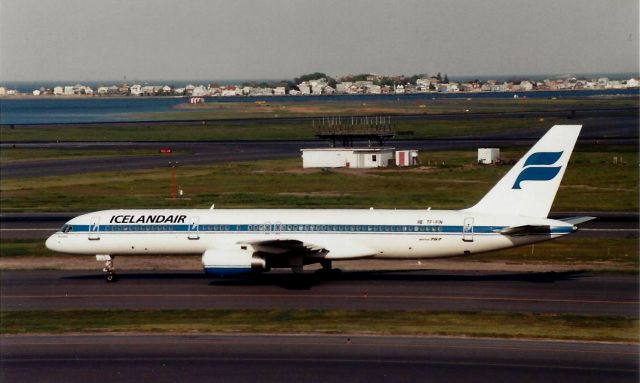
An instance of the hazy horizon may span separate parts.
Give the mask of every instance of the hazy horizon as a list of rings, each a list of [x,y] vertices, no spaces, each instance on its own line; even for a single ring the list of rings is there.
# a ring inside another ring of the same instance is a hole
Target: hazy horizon
[[[333,77],[362,73],[374,73],[385,75],[447,73],[450,77],[518,77],[571,74],[610,73],[639,73],[638,15],[640,6],[636,0],[566,0],[562,1],[490,0],[481,2],[454,0],[407,0],[399,2],[384,0],[323,1],[277,0],[262,2],[239,0],[233,2],[198,0],[181,3],[168,0],[1,0],[0,5],[0,82],[121,81],[125,76],[130,81],[185,81],[200,79],[223,81],[289,80],[306,73],[323,72]]]

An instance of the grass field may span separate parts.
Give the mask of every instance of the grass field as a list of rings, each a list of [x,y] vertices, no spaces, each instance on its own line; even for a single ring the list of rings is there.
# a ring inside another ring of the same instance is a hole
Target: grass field
[[[227,123],[180,125],[139,124],[132,126],[99,125],[83,126],[48,126],[34,127],[28,126],[0,127],[0,142],[75,141],[184,141],[231,140],[264,140],[293,139],[306,140],[315,139],[315,132],[312,122],[304,123],[279,122],[265,123],[240,123],[231,121]],[[535,116],[513,119],[487,119],[471,121],[398,121],[392,123],[398,134],[398,139],[409,139],[451,137],[481,132],[485,133],[500,132],[512,129],[527,129],[550,126],[556,123],[570,123],[574,120],[558,118],[541,120]]]
[[[338,116],[367,115],[396,115],[421,114],[468,113],[555,111],[591,109],[638,107],[638,97],[592,97],[547,99],[527,98],[509,99],[489,98],[474,98],[474,94],[469,94],[467,98],[434,98],[427,95],[419,98],[403,99],[362,100],[356,97],[299,102],[293,101],[268,101],[264,103],[229,102],[220,103],[212,102],[201,104],[185,104],[177,106],[180,111],[173,112],[146,114],[136,114],[132,116],[142,119],[213,119],[300,117],[325,115]]]
[[[324,171],[317,169],[301,169],[300,159],[259,161],[248,163],[232,163],[178,168],[177,184],[185,191],[183,199],[170,199],[171,176],[168,168],[128,172],[87,174],[49,177],[4,179],[0,185],[0,204],[3,212],[38,211],[82,211],[112,208],[182,207],[207,208],[214,203],[219,207],[284,208],[374,207],[379,208],[423,208],[458,209],[470,206],[481,198],[509,168],[508,166],[477,166],[475,151],[444,151],[421,154],[422,167],[409,169],[394,168],[370,170],[361,169]],[[595,210],[638,211],[638,154],[625,147],[613,148],[607,152],[593,151],[587,146],[583,152],[579,149],[573,156],[553,206],[554,210]],[[502,150],[502,158],[517,159],[523,154],[523,150]],[[625,164],[613,165],[612,156],[624,157]]]
[[[114,332],[195,333],[221,332],[226,333],[289,333],[412,335],[460,335],[480,337],[516,337],[638,342],[638,319],[625,317],[609,316],[467,312],[374,311],[319,310],[119,310],[77,310],[73,311],[5,311],[0,314],[0,334],[42,333]]]

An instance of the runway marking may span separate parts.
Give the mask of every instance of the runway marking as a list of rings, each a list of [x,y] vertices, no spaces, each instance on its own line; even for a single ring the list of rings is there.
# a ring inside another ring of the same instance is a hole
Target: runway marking
[[[537,298],[516,298],[494,297],[472,297],[450,296],[419,296],[397,295],[377,295],[369,293],[365,299],[362,294],[337,295],[323,294],[289,295],[285,294],[126,294],[84,295],[2,295],[1,298],[6,299],[54,299],[77,298],[89,298],[93,299],[102,298],[150,298],[154,297],[173,298],[269,298],[285,298],[289,299],[302,298],[314,298],[343,299],[347,298],[364,300],[373,299],[393,299],[416,300],[452,300],[475,301],[502,301],[525,302],[564,303],[593,304],[639,304],[640,301],[616,301],[594,300],[553,299]]]

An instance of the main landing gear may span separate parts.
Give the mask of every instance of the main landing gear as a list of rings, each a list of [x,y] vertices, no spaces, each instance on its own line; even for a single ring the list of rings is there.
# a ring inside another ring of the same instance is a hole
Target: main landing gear
[[[115,266],[114,268],[113,258],[109,255],[96,255],[96,260],[104,262],[104,267],[102,271],[106,273],[105,280],[110,283],[112,282],[116,282],[118,278],[115,272]]]
[[[315,274],[319,276],[326,277],[336,277],[342,274],[342,270],[337,268],[332,268],[332,264],[331,260],[323,260],[319,262],[323,268],[316,270]]]

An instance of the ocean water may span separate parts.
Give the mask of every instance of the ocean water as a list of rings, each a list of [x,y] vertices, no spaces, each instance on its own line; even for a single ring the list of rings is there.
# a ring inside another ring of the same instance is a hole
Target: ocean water
[[[115,98],[103,97],[69,98],[39,98],[35,97],[15,98],[0,98],[0,125],[39,124],[91,123],[104,122],[131,122],[142,121],[136,115],[142,113],[146,114],[145,121],[158,120],[161,116],[155,119],[152,115],[166,112],[187,112],[192,110],[176,109],[175,106],[189,102],[187,98],[163,97],[119,97]],[[464,93],[439,93],[394,95],[353,95],[307,96],[237,97],[209,97],[206,102],[236,102],[275,101],[298,102],[352,100],[360,102],[401,99],[418,102],[422,100],[426,101],[436,98],[496,98],[500,99],[511,98],[516,94],[520,97],[535,98],[547,98],[588,97],[602,95],[615,95],[638,96],[638,89],[623,89],[619,90],[587,90],[565,91]]]

